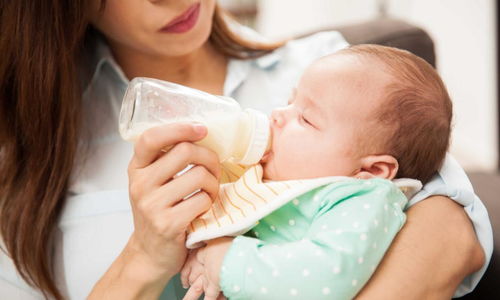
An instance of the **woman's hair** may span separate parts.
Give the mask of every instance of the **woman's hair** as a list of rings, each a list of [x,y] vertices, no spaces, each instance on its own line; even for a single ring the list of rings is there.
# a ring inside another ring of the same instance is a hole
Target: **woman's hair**
[[[268,53],[273,50],[282,46],[285,42],[265,42],[252,40],[242,36],[231,30],[230,25],[234,24],[237,26],[242,26],[234,22],[229,15],[219,6],[216,6],[213,19],[212,32],[210,36],[210,40],[217,50],[227,56],[237,58],[243,59],[259,57]]]
[[[2,250],[7,252],[24,280],[42,292],[46,298],[63,298],[55,283],[51,258],[54,252],[53,235],[62,209],[75,159],[81,123],[81,94],[82,90],[79,66],[87,38],[92,32],[87,16],[91,0],[57,0],[47,1],[17,0],[13,1],[1,0],[0,5],[0,94],[0,234],[3,240]],[[277,48],[280,44],[269,45],[247,41],[231,31],[221,9],[217,7],[214,16],[213,29],[210,39],[219,51],[228,56],[239,58],[254,57],[265,54]]]

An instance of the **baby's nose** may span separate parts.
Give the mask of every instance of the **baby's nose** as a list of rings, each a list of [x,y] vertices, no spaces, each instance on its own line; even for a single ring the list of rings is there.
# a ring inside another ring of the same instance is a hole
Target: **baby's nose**
[[[282,109],[276,109],[272,111],[271,116],[271,124],[272,126],[283,127],[283,126],[285,123],[285,118],[283,113],[284,113]]]

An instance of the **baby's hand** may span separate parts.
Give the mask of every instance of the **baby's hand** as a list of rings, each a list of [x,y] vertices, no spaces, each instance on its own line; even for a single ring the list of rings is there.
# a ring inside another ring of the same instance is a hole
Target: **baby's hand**
[[[197,280],[199,278],[203,275],[204,271],[204,266],[197,260],[196,256],[199,249],[195,249],[190,251],[183,267],[181,271],[181,280],[182,286],[186,289],[194,284]]]
[[[198,252],[205,248],[201,248],[194,250],[190,251],[189,255],[181,271],[181,281],[184,288],[190,287],[183,299],[184,300],[197,300],[205,291],[205,299],[208,300],[213,299],[215,300],[220,293],[219,285],[213,285],[205,278],[205,274],[206,274],[204,265],[198,260]]]
[[[231,244],[233,238],[226,237],[222,237],[207,242],[207,246],[204,247],[191,252],[181,272],[181,278],[183,286],[187,286],[189,282],[190,287],[183,300],[196,300],[204,291],[205,295],[205,300],[216,300],[225,299],[220,292],[219,281],[219,275],[224,257]]]

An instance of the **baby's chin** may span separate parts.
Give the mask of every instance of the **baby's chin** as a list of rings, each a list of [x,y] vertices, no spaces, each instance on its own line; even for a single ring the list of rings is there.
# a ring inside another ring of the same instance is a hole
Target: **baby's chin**
[[[261,160],[260,164],[261,164],[263,171],[263,180],[270,181],[272,181],[283,180],[279,178],[278,174],[275,174],[274,169],[272,166],[272,160],[268,161],[265,161]]]
[[[289,177],[289,175],[291,175],[284,172],[279,172],[278,168],[276,166],[274,153],[271,151],[264,156],[259,163],[260,163],[263,169],[263,180],[272,181],[281,181],[288,180],[299,179],[301,178]]]
[[[261,164],[263,168],[263,180],[268,181],[280,181],[296,179],[297,178],[288,178],[287,176],[283,176],[283,174],[278,174],[278,172],[276,172],[276,169],[272,163],[272,161],[269,162],[263,163],[261,163]]]
[[[300,176],[300,174],[293,174],[286,172],[277,172],[276,168],[274,165],[272,160],[271,160],[267,162],[263,162],[261,161],[260,163],[263,169],[263,180],[268,181],[279,181],[296,180],[311,179],[321,177],[323,176]],[[327,176],[331,176],[329,175],[324,175]],[[339,175],[337,176],[341,176],[343,175]]]
[[[268,163],[260,161],[261,164],[263,169],[263,180],[274,180],[272,174],[272,172],[270,172],[268,167]]]
[[[261,165],[263,169],[263,179],[268,180],[273,180],[272,177],[272,172],[269,171],[271,154],[271,151],[268,152],[264,154],[264,155],[259,162]]]

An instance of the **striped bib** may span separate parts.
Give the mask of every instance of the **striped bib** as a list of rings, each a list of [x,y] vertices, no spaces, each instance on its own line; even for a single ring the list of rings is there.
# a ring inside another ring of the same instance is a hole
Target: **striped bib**
[[[227,168],[224,176],[229,180],[238,177],[239,173],[244,173],[235,182],[221,184],[217,198],[213,203],[210,209],[190,223],[186,245],[190,249],[202,246],[202,241],[224,236],[235,236],[245,233],[258,223],[258,221],[295,198],[315,188],[336,182],[353,178],[341,176],[336,176],[297,180],[279,181],[262,181],[263,171],[261,164],[257,164],[245,170],[235,166]],[[398,179],[393,181],[403,192],[409,198],[421,188],[420,182],[412,179]]]

